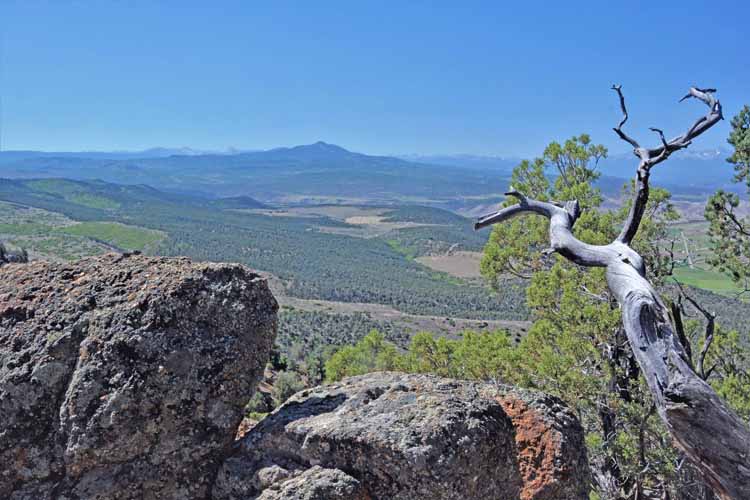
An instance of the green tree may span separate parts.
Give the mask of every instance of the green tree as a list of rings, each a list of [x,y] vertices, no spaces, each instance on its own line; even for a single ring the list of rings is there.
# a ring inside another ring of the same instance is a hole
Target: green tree
[[[705,211],[706,218],[710,223],[709,233],[711,237],[713,256],[710,262],[720,270],[727,273],[746,291],[750,291],[750,218],[741,218],[736,211],[741,203],[738,195],[720,190],[709,199]],[[718,327],[705,362],[707,367],[708,380],[720,395],[745,419],[750,419],[750,353],[746,344],[736,330],[727,332]],[[745,105],[741,111],[731,120],[732,129],[727,142],[733,147],[732,155],[726,160],[734,165],[735,175],[734,182],[745,184],[750,195],[750,106]],[[706,339],[701,340],[701,350]]]
[[[733,146],[734,150],[728,161],[734,165],[736,182],[744,182],[750,190],[750,106],[745,105],[741,111],[731,121],[732,130],[728,139],[728,143]]]
[[[373,330],[355,345],[345,346],[335,353],[331,357],[325,364],[326,377],[327,381],[339,380],[344,377],[365,374],[373,371],[392,370],[398,368],[398,351],[392,343],[386,341],[384,335],[377,330]]]
[[[738,212],[740,198],[737,194],[719,190],[709,200],[705,209],[705,215],[710,224],[709,234],[711,238],[713,254],[710,263],[727,274],[746,291],[750,291],[750,218],[742,218]],[[734,165],[735,173],[735,182],[745,184],[750,195],[750,106],[746,106],[731,120],[732,130],[727,142],[735,149],[727,161]]]
[[[512,357],[514,369],[506,371],[506,381],[558,395],[576,409],[584,426],[599,493],[602,498],[616,498],[648,490],[659,491],[672,487],[677,480],[672,471],[678,459],[676,452],[664,444],[669,442],[653,410],[650,395],[639,379],[639,372],[621,326],[619,309],[606,284],[603,270],[580,267],[557,255],[547,257],[548,219],[533,215],[494,226],[481,263],[482,274],[495,288],[508,274],[528,278],[527,302],[534,323]],[[575,237],[590,244],[606,244],[614,239],[630,208],[630,200],[614,212],[601,209],[603,198],[595,183],[598,178],[597,163],[608,154],[604,146],[592,144],[589,137],[585,134],[566,140],[563,145],[552,142],[538,159],[522,162],[513,172],[512,187],[532,198],[543,200],[578,200],[583,211],[574,228]],[[657,285],[665,282],[672,269],[671,253],[663,246],[668,239],[667,223],[678,218],[667,191],[654,187],[633,247],[644,257],[652,280]],[[625,186],[623,199],[631,200],[635,185],[631,182]]]
[[[560,199],[577,199],[583,209],[599,207],[602,201],[601,192],[592,186],[601,174],[596,170],[600,159],[606,158],[607,152],[605,146],[592,144],[589,135],[583,134],[566,140],[563,145],[553,142],[546,148],[541,158],[537,158],[532,161],[524,160],[514,169],[511,179],[511,185],[528,196],[539,200]],[[540,215],[510,221],[506,224],[494,226],[481,263],[481,272],[495,289],[506,274],[528,279],[535,272],[543,269],[546,252],[548,229],[548,220]],[[602,223],[597,211],[587,211],[577,223],[576,228],[583,233],[596,232],[594,228]],[[557,174],[551,182],[546,174],[546,169],[554,168]],[[513,204],[513,200],[505,200],[504,207]]]
[[[725,331],[719,327],[707,356],[706,363],[708,373],[708,380],[720,396],[725,399],[750,425],[750,351],[737,331]],[[700,347],[704,346],[701,341]]]
[[[267,413],[273,409],[267,400],[266,397],[262,391],[257,390],[245,407],[245,413],[249,416],[258,417]]]
[[[531,216],[494,227],[484,253],[481,269],[487,281],[498,289],[507,274],[527,278],[527,303],[534,321],[528,333],[516,347],[505,332],[483,333],[465,332],[460,340],[437,338],[425,332],[415,335],[406,353],[383,344],[382,336],[341,350],[326,367],[327,378],[334,379],[388,365],[405,371],[434,373],[452,377],[505,382],[536,389],[559,396],[577,411],[584,428],[596,484],[596,499],[670,498],[707,500],[713,497],[693,468],[687,465],[657,416],[651,394],[641,375],[622,326],[619,309],[606,284],[602,268],[582,268],[559,256],[544,252],[548,236],[546,218]],[[585,208],[574,227],[575,236],[588,243],[601,244],[611,241],[631,208],[628,201],[618,210],[602,211],[602,196],[594,183],[598,177],[596,166],[607,150],[592,144],[586,135],[548,146],[541,158],[523,162],[513,171],[513,187],[541,200],[578,198]],[[737,333],[718,330],[709,336],[707,327],[696,320],[687,320],[687,329],[693,353],[706,351],[707,381],[746,419],[750,410],[750,354]],[[657,286],[668,284],[674,264],[670,247],[668,223],[678,218],[668,191],[654,187],[632,247],[643,256],[650,281]],[[624,186],[625,200],[632,199],[634,182]],[[679,303],[675,302],[674,314],[680,314]]]
[[[399,355],[395,363],[402,370],[415,373],[431,373],[452,378],[494,381],[506,380],[516,364],[516,354],[508,332],[501,331],[477,333],[473,331],[464,331],[460,340],[454,340],[443,337],[436,337],[430,333],[422,332],[414,335],[406,353]]]
[[[653,412],[649,393],[638,379],[638,369],[630,353],[620,322],[619,310],[606,285],[602,269],[582,268],[557,255],[549,256],[545,249],[548,237],[547,218],[531,216],[494,227],[483,257],[481,269],[487,280],[496,288],[508,273],[528,279],[527,304],[535,320],[529,332],[516,347],[505,332],[485,333],[465,332],[461,340],[451,340],[422,333],[414,336],[407,352],[388,356],[391,365],[410,372],[427,372],[453,377],[505,382],[538,389],[561,397],[577,410],[585,429],[601,498],[613,498],[650,488],[657,491],[670,481],[677,458]],[[514,188],[538,199],[577,199],[585,209],[575,225],[576,237],[593,244],[604,244],[615,238],[617,223],[626,218],[629,204],[616,211],[601,211],[603,197],[594,184],[598,177],[597,165],[607,151],[584,134],[560,143],[551,143],[540,158],[523,162],[513,171],[512,182]],[[653,270],[666,277],[670,269],[660,243],[666,236],[666,222],[676,217],[667,191],[655,189],[636,243]],[[363,342],[351,348],[344,348],[330,360],[326,373],[331,379],[368,370],[385,349],[379,342]]]
[[[278,373],[274,382],[272,392],[271,394],[273,399],[274,407],[278,407],[294,394],[304,389],[305,387],[298,374],[292,371],[283,371]]]

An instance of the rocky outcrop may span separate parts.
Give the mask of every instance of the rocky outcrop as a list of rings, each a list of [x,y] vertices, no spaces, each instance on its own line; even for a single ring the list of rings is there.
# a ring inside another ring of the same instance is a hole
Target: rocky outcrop
[[[571,411],[557,399],[539,393],[488,384],[452,380],[432,376],[391,373],[374,373],[298,393],[239,440],[233,456],[221,467],[213,489],[213,499],[350,498],[402,500],[430,499],[501,500],[586,500],[590,483],[582,429]]]
[[[0,266],[0,499],[208,499],[219,466],[228,455],[245,405],[261,376],[275,338],[277,305],[264,280],[243,266],[223,264],[197,264],[184,259],[108,255],[68,264],[37,263]]]
[[[411,500],[429,499],[574,500],[587,498],[589,479],[582,429],[569,409],[556,398],[503,386],[420,375],[375,373],[300,392],[235,441],[244,407],[258,384],[275,338],[277,305],[263,278],[239,265],[193,263],[186,259],[151,258],[138,255],[108,255],[68,264],[7,264],[0,267],[0,498],[17,500],[160,499],[239,500]]]

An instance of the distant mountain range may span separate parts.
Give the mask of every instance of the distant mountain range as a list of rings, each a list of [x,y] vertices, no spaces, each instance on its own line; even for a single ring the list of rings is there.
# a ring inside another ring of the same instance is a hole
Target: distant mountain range
[[[6,151],[0,152],[0,164],[11,161],[15,161],[33,158],[78,158],[108,160],[145,159],[152,158],[162,158],[172,156],[224,155],[231,155],[250,151],[240,150],[230,148],[224,151],[199,150],[187,147],[174,148],[160,147],[156,147],[137,151],[89,151],[67,152],[54,152],[25,150],[17,151]]]
[[[428,164],[458,167],[502,172],[509,175],[514,167],[522,160],[516,157],[487,156],[466,154],[442,155],[429,155],[411,154],[409,155],[396,155],[396,157],[409,161]]]
[[[494,203],[506,188],[512,169],[520,160],[515,158],[469,155],[411,155],[400,157],[369,155],[350,151],[339,146],[321,141],[313,144],[254,151],[203,152],[185,148],[155,148],[137,152],[54,152],[16,151],[0,152],[0,178],[65,178],[83,180],[97,179],[122,184],[144,184],[168,191],[211,198],[248,196],[266,203],[421,203],[455,208],[471,204]],[[731,187],[732,168],[723,161],[729,153],[720,151],[682,151],[657,168],[653,176],[654,182],[677,193],[691,196],[704,195],[720,187]],[[613,155],[601,163],[602,178],[599,184],[606,193],[615,196],[635,170],[636,162],[631,155]]]
[[[326,142],[318,142],[313,144],[231,154],[195,154],[140,158],[118,158],[110,154],[10,152],[0,153],[0,178],[45,178],[56,177],[83,180],[99,179],[109,182],[128,184],[144,184],[168,191],[211,197],[248,196],[267,202],[307,203],[314,202],[390,202],[407,200],[417,202],[437,202],[464,197],[502,193],[508,183],[498,173],[486,170],[468,170],[450,166],[421,164],[391,157],[360,154]]]
[[[706,150],[692,150],[688,149],[677,152],[665,162],[657,166],[652,172],[652,180],[658,184],[666,184],[705,189],[711,192],[717,188],[734,189],[740,189],[731,182],[734,172],[732,166],[725,161],[732,154],[728,151],[722,149]],[[602,161],[601,169],[604,174],[619,177],[629,177],[634,174],[638,159],[631,153],[613,155]]]
[[[675,188],[678,193],[686,188],[707,192],[720,188],[734,190],[741,189],[732,183],[733,169],[725,160],[732,154],[728,150],[720,148],[708,150],[694,150],[688,149],[677,152],[666,162],[661,164],[653,171],[653,180],[658,184]],[[398,156],[403,159],[416,162],[492,171],[510,176],[512,170],[522,159],[518,157],[469,155],[465,154],[443,155],[426,155],[413,154]],[[612,154],[600,162],[600,171],[605,178],[630,179],[634,174],[638,161],[632,153]]]

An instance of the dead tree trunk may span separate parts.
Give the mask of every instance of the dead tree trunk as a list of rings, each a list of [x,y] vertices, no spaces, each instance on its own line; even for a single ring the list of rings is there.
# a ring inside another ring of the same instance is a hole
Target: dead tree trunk
[[[549,218],[551,250],[579,265],[605,268],[608,285],[620,304],[623,325],[633,352],[654,398],[657,411],[676,443],[699,469],[705,479],[722,499],[750,499],[750,431],[736,414],[730,410],[714,391],[692,368],[685,350],[669,319],[668,309],[647,279],[643,258],[629,246],[636,234],[648,201],[650,168],[665,160],[674,152],[688,146],[692,140],[722,119],[721,105],[713,96],[715,90],[692,88],[682,100],[692,97],[700,100],[709,106],[709,112],[694,123],[685,134],[667,142],[661,130],[652,128],[659,136],[662,145],[654,149],[644,148],[621,130],[628,118],[625,102],[619,86],[612,86],[619,96],[623,118],[615,130],[618,136],[633,146],[635,155],[640,159],[633,202],[629,215],[617,239],[608,245],[591,245],[576,239],[571,230],[580,213],[577,201],[561,203],[532,200],[512,189],[507,195],[516,197],[520,202],[482,218],[474,225],[476,229],[505,221],[517,215],[530,212]]]

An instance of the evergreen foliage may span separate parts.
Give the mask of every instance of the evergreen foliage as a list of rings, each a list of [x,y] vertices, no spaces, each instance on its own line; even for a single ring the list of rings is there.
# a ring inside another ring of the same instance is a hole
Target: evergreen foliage
[[[437,338],[427,333],[415,335],[405,353],[386,344],[382,335],[374,331],[363,340],[334,354],[325,366],[328,380],[390,367],[409,372],[427,372],[452,377],[507,383],[537,389],[560,397],[577,411],[585,430],[590,462],[594,471],[596,499],[643,498],[713,498],[675,447],[655,412],[651,396],[633,356],[621,324],[619,309],[606,284],[602,269],[580,267],[561,257],[544,252],[548,237],[548,221],[541,217],[530,216],[494,226],[482,260],[482,274],[496,289],[508,273],[527,280],[526,301],[534,322],[529,332],[516,347],[505,332],[482,333],[466,332],[460,340]],[[513,188],[542,201],[577,199],[585,210],[574,227],[575,236],[586,242],[599,245],[611,241],[630,208],[628,204],[615,211],[602,210],[602,195],[594,186],[597,162],[607,154],[605,147],[592,144],[589,137],[582,134],[563,143],[551,143],[540,158],[522,162],[513,172]],[[749,352],[737,332],[718,329],[705,361],[712,368],[708,381],[728,403],[747,419],[750,406]],[[666,190],[654,188],[633,247],[645,258],[649,279],[669,296],[673,261],[668,242],[667,223],[678,218]],[[699,352],[705,339],[703,323],[690,319],[687,324],[693,352]],[[627,193],[635,187],[632,183],[624,187]]]
[[[709,200],[705,209],[705,215],[710,224],[709,232],[714,256],[710,262],[721,271],[726,273],[746,291],[750,291],[750,218],[742,218],[739,212],[740,198],[738,194],[719,190]],[[735,182],[745,184],[750,195],[750,106],[746,106],[731,120],[732,130],[727,142],[735,149],[727,161],[734,165],[735,173]]]

